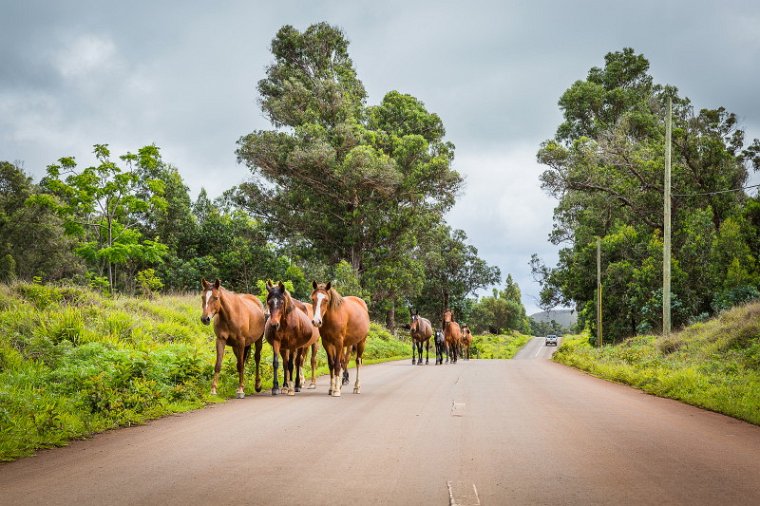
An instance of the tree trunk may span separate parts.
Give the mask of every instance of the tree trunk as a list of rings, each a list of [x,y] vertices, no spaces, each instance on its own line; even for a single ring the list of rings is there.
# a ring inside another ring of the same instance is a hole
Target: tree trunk
[[[391,332],[395,332],[396,323],[395,322],[395,304],[391,304],[391,306],[388,310],[386,314],[386,326]]]

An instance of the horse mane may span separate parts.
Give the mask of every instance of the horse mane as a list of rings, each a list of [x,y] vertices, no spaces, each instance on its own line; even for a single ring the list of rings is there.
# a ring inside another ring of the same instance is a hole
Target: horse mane
[[[344,300],[343,296],[340,295],[335,289],[331,287],[330,292],[330,297],[329,308],[334,309],[339,307],[343,304]]]

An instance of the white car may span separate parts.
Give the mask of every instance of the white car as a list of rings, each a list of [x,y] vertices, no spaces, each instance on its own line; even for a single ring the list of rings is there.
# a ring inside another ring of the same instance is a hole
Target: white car
[[[550,334],[552,335],[547,335],[545,338],[545,346],[547,346],[552,345],[557,346],[558,342],[558,338],[556,335]]]

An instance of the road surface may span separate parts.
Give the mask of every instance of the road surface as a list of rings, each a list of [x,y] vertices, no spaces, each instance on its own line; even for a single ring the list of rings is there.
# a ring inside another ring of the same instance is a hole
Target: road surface
[[[319,378],[319,388],[293,397],[257,395],[149,423],[144,426],[108,432],[64,448],[40,452],[37,456],[0,466],[0,504],[153,505],[205,505],[209,504],[304,505],[423,504],[427,505],[598,504],[760,504],[760,427],[600,380],[545,359],[552,353],[537,337],[512,361],[473,360],[452,365],[411,366],[411,360],[364,367],[361,394],[355,395],[345,386],[341,399],[327,396],[329,378]]]

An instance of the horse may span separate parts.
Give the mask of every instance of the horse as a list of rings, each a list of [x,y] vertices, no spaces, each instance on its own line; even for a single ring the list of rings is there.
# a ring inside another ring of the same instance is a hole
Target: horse
[[[468,326],[463,324],[461,328],[462,332],[461,342],[462,348],[462,355],[465,360],[470,360],[470,348],[473,338],[473,336]]]
[[[216,361],[210,394],[216,395],[219,376],[226,345],[232,347],[236,357],[239,380],[239,386],[236,392],[236,398],[244,398],[244,367],[250,353],[250,347],[254,343],[255,377],[255,392],[261,392],[260,363],[265,318],[262,302],[256,297],[249,294],[237,294],[222,287],[219,278],[212,284],[202,278],[202,311],[201,320],[203,324],[209,325],[213,319],[216,338]]]
[[[267,307],[269,314],[264,334],[273,349],[273,382],[272,395],[278,395],[280,391],[277,379],[278,363],[277,354],[281,355],[283,362],[283,392],[291,396],[301,390],[301,368],[308,349],[317,343],[319,338],[319,332],[311,324],[312,313],[309,306],[291,297],[281,281],[277,286],[268,281],[266,285],[267,293]],[[315,376],[316,358],[312,352],[312,388],[316,387]]]
[[[445,341],[447,346],[451,362],[456,364],[461,340],[461,329],[458,323],[454,321],[453,312],[448,308],[444,311],[443,318],[443,329]]]
[[[425,344],[426,350],[426,364],[429,364],[429,358],[430,338],[432,334],[432,327],[431,323],[428,319],[420,317],[418,309],[414,314],[410,307],[410,316],[411,320],[410,327],[410,334],[412,338],[412,364],[415,365],[415,347],[417,350],[417,363],[422,366],[422,352],[423,344]]]
[[[356,394],[360,393],[360,382],[359,373],[370,323],[368,308],[366,302],[360,298],[353,296],[342,296],[332,287],[330,282],[325,284],[314,281],[311,296],[314,312],[312,323],[319,329],[324,349],[327,355],[331,379],[329,394],[336,397],[340,396],[342,384],[341,371],[344,362],[347,369],[350,352],[346,352],[346,348],[355,347],[356,351],[356,379],[353,391]]]
[[[443,355],[446,346],[443,332],[440,330],[436,330],[435,335],[434,342],[435,346],[436,360],[435,365],[443,364]],[[448,353],[447,355],[447,362],[448,360]]]

